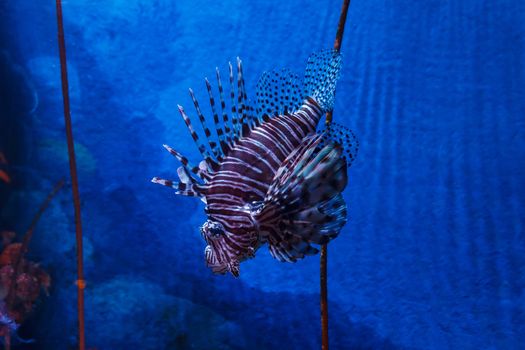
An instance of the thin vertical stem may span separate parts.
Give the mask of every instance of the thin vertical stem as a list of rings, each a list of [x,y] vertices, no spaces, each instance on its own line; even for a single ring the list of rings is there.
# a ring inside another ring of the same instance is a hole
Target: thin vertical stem
[[[336,36],[334,44],[334,48],[336,51],[340,51],[340,49],[342,42],[345,27],[348,10],[350,4],[350,0],[344,0],[343,3],[341,10],[340,17],[337,29]],[[332,111],[328,111],[326,115],[326,123],[327,125],[331,123],[333,114]]]
[[[77,288],[78,315],[79,333],[79,350],[85,350],[85,345],[84,303],[84,292],[85,284],[83,268],[83,249],[80,200],[74,144],[70,110],[68,79],[67,71],[66,50],[63,23],[62,7],[61,0],[56,1],[59,52],[60,57],[61,75],[63,102],[69,160],[74,206],[75,218],[77,258],[77,272],[78,278],[76,282]]]
[[[4,337],[4,350],[11,350],[11,336],[10,331],[7,331],[6,335]]]
[[[320,287],[321,309],[321,316],[322,338],[322,350],[329,350],[328,324],[328,302],[327,273],[327,245],[325,244],[321,246],[320,263]]]
[[[320,263],[320,296],[322,339],[322,350],[329,350],[328,322],[328,297],[327,274],[327,245],[325,244],[321,246]],[[350,4],[350,0],[344,0],[342,6],[335,40],[334,44],[334,48],[336,51],[340,51],[348,10]],[[332,110],[326,113],[326,126],[331,123],[333,115]]]
[[[22,244],[15,268],[15,273],[20,273],[19,268],[20,262],[24,257],[28,250],[28,247],[33,235],[34,230],[40,218],[51,202],[53,198],[62,187],[65,184],[63,179],[57,183],[53,189],[48,195],[33,218],[33,219],[28,229],[24,235],[22,240]]]
[[[348,10],[348,9],[350,5],[350,0],[344,0],[341,11],[337,30],[336,37],[334,44],[334,49],[338,51],[339,51],[342,44],[342,41],[345,27]]]

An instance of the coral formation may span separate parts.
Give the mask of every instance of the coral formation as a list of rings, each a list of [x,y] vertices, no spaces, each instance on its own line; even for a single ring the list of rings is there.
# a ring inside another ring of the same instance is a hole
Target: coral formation
[[[0,254],[0,336],[6,336],[17,329],[19,324],[20,326],[32,311],[42,289],[47,295],[51,284],[51,279],[48,273],[42,269],[39,265],[25,258],[22,253],[22,243],[13,242],[15,235],[13,231],[4,231],[1,233],[2,245],[2,250]]]

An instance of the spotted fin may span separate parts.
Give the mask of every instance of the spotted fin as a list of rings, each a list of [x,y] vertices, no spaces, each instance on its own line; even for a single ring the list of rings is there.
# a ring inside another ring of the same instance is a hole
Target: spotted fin
[[[313,98],[321,108],[325,112],[333,109],[335,87],[340,75],[341,59],[341,54],[334,50],[324,50],[312,54],[308,59],[303,81],[294,73],[286,69],[264,72],[258,82],[256,94],[257,101],[256,112],[258,120],[262,122],[263,118],[289,113],[293,113],[300,108],[306,98]]]
[[[334,103],[336,84],[339,78],[342,58],[340,53],[335,50],[324,50],[311,54],[308,60],[303,83],[304,88],[303,97],[311,97],[316,101],[324,112],[332,110]]]
[[[346,127],[337,123],[332,122],[322,131],[323,135],[323,142],[334,142],[342,146],[344,157],[349,168],[357,156],[359,148],[359,142],[356,136],[353,131]]]
[[[300,146],[289,155],[278,170],[268,191],[261,210],[254,216],[258,223],[270,246],[270,251],[275,258],[282,261],[294,261],[307,255],[314,254],[318,251],[311,244],[323,244],[336,237],[346,221],[346,206],[340,194],[347,184],[346,161],[342,155],[343,151],[339,144],[323,140],[324,134],[317,134],[306,138]]]
[[[301,105],[303,101],[302,90],[302,83],[296,74],[287,69],[283,69],[279,71],[264,72],[258,82],[256,91],[257,107],[256,112],[260,119],[265,115],[270,116],[282,115],[288,113],[294,113]]]

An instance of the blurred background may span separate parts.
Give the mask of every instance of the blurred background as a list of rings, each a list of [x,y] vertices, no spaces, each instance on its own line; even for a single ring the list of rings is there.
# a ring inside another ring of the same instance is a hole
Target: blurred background
[[[349,173],[349,184],[344,194],[349,207],[349,221],[338,238],[329,245],[330,340],[332,349],[522,349],[525,345],[525,2],[508,0],[422,1],[352,0],[343,44],[344,66],[337,93],[334,120],[353,129],[361,142],[360,152]],[[179,103],[192,111],[187,89],[192,86],[204,107],[207,95],[203,77],[213,77],[216,65],[226,73],[227,62],[242,57],[248,92],[253,97],[257,80],[264,70],[287,67],[301,74],[310,52],[333,46],[341,1],[68,0],[63,3],[74,133],[79,175],[85,238],[87,341],[91,349],[320,349],[318,255],[293,264],[278,263],[263,247],[254,259],[241,264],[241,277],[214,276],[205,265],[199,226],[205,219],[201,201],[174,195],[171,190],[149,183],[153,176],[175,178],[177,163],[161,146],[165,142],[197,161],[198,153],[175,106]],[[70,179],[63,117],[54,1],[2,0],[0,6],[0,162],[0,229],[24,233],[42,201],[60,178]],[[39,223],[28,255],[53,277],[49,297],[42,296],[19,334],[36,342],[16,345],[20,349],[72,349],[76,343],[76,277],[73,210],[70,188],[63,188]]]

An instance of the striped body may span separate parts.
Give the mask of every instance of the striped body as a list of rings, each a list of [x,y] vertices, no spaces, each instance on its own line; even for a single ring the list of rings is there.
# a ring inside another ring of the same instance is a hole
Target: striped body
[[[286,158],[301,142],[308,135],[313,134],[322,115],[322,112],[314,100],[308,99],[299,111],[292,114],[280,115],[267,120],[261,125],[255,128],[245,137],[241,138],[233,149],[221,163],[219,169],[212,178],[206,194],[208,206],[208,213],[213,214],[215,209],[222,210],[219,206],[223,205],[222,195],[230,196],[230,204],[241,204],[253,201],[259,201],[263,199],[277,170]]]
[[[221,163],[220,168],[211,179],[205,194],[207,203],[206,212],[210,219],[221,223],[228,233],[225,237],[224,242],[211,242],[221,247],[215,251],[229,251],[230,255],[235,255],[239,261],[251,256],[265,238],[257,224],[253,222],[250,204],[263,201],[278,169],[289,154],[298,147],[305,137],[314,133],[323,112],[312,98],[307,98],[300,109],[294,113],[282,115],[267,119],[264,123],[254,129],[246,136],[242,138]]]
[[[237,79],[234,78],[233,65],[229,65],[229,94],[224,90],[218,68],[216,74],[219,100],[216,104],[210,81],[205,80],[214,124],[213,134],[192,90],[190,94],[205,136],[204,143],[190,118],[180,105],[179,110],[189,131],[203,158],[195,167],[188,159],[169,146],[163,145],[182,165],[176,170],[180,183],[155,177],[151,181],[175,189],[177,194],[198,197],[205,202],[207,219],[201,228],[201,234],[207,245],[205,249],[206,264],[216,273],[230,272],[239,277],[239,263],[253,256],[262,243],[268,243],[270,252],[277,260],[293,262],[318,251],[311,244],[323,244],[336,237],[346,221],[346,207],[341,192],[347,184],[346,169],[358,149],[348,148],[345,155],[343,144],[352,146],[353,134],[339,127],[317,133],[316,128],[323,115],[333,108],[335,88],[339,76],[341,57],[337,51],[325,50],[311,55],[307,63],[304,78],[301,83],[297,75],[286,69],[263,73],[257,85],[255,107],[247,98],[242,70],[241,60],[237,59]],[[231,114],[227,113],[226,95],[230,97]]]

